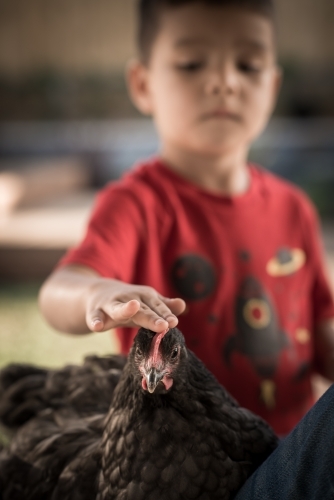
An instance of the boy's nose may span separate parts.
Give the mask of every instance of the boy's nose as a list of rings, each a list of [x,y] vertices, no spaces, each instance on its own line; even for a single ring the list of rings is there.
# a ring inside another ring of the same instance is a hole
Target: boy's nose
[[[229,94],[234,93],[237,89],[239,84],[237,74],[235,70],[230,67],[224,66],[217,69],[211,72],[206,81],[205,90],[207,94],[217,94],[215,95],[224,94]]]

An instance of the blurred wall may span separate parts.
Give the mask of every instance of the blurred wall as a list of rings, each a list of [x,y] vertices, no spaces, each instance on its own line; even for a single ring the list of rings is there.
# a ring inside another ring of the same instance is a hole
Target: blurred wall
[[[334,64],[334,0],[276,0],[278,16],[279,34],[279,50],[281,57],[285,59],[290,58],[296,59],[302,62],[318,65],[321,64]]]
[[[18,76],[44,68],[77,74],[91,72],[121,72],[125,62],[134,51],[135,13],[136,0],[0,0],[0,74],[5,75]],[[334,0],[276,0],[277,5],[279,32],[279,53],[285,59],[296,59],[304,63],[319,64],[334,64],[334,39],[333,32],[334,10]]]
[[[0,73],[16,76],[46,67],[54,70],[77,73],[120,71],[128,57],[133,53],[134,11],[134,0],[0,0]]]
[[[128,59],[135,53],[136,9],[137,0],[0,0],[0,120],[55,120],[120,118],[139,116],[128,97],[124,79],[124,67]],[[284,83],[275,113],[279,116],[309,117],[316,116],[334,116],[334,0],[276,0],[278,24],[278,46],[279,58],[284,70]]]

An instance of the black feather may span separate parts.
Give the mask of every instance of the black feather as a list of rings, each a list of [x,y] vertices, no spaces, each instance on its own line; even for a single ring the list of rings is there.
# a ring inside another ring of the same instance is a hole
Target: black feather
[[[67,407],[73,408],[81,415],[86,415],[107,412],[113,392],[119,380],[120,375],[127,358],[123,356],[108,356],[104,357],[90,356],[85,358],[83,366],[75,366],[71,365],[59,370],[48,370],[20,364],[12,364],[0,371],[0,422],[8,428],[17,428],[47,408],[57,409]]]

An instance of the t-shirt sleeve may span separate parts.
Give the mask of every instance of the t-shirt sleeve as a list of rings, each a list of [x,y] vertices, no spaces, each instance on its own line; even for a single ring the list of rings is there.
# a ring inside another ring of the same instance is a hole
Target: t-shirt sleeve
[[[85,265],[95,270],[102,276],[121,280],[127,282],[131,282],[134,268],[138,257],[138,250],[144,234],[144,223],[138,199],[128,190],[117,185],[109,186],[100,192],[97,197],[84,239],[78,246],[69,250],[59,263],[57,267],[73,264]]]
[[[306,221],[306,232],[305,236],[309,249],[309,257],[311,260],[313,268],[313,283],[312,292],[313,314],[313,319],[315,326],[324,319],[334,318],[334,306],[333,291],[329,279],[329,274],[325,262],[325,256],[320,229],[319,219],[315,209],[311,203],[307,202],[305,205]]]

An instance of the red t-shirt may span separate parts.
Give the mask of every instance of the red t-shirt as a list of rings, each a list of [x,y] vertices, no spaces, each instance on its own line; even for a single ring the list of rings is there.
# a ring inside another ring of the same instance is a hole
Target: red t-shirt
[[[313,343],[314,325],[322,319],[334,317],[333,299],[326,280],[315,212],[305,195],[297,188],[258,167],[250,166],[251,182],[249,190],[240,196],[230,197],[211,193],[182,178],[157,159],[152,159],[132,170],[119,181],[108,185],[98,196],[84,241],[76,248],[69,251],[60,265],[75,263],[89,266],[105,277],[111,277],[129,283],[150,285],[165,297],[184,297],[188,309],[179,319],[179,327],[185,336],[187,344],[240,403],[265,418],[279,434],[287,434],[313,403],[310,377],[313,367]],[[123,352],[128,352],[136,331],[119,327],[118,332]]]

